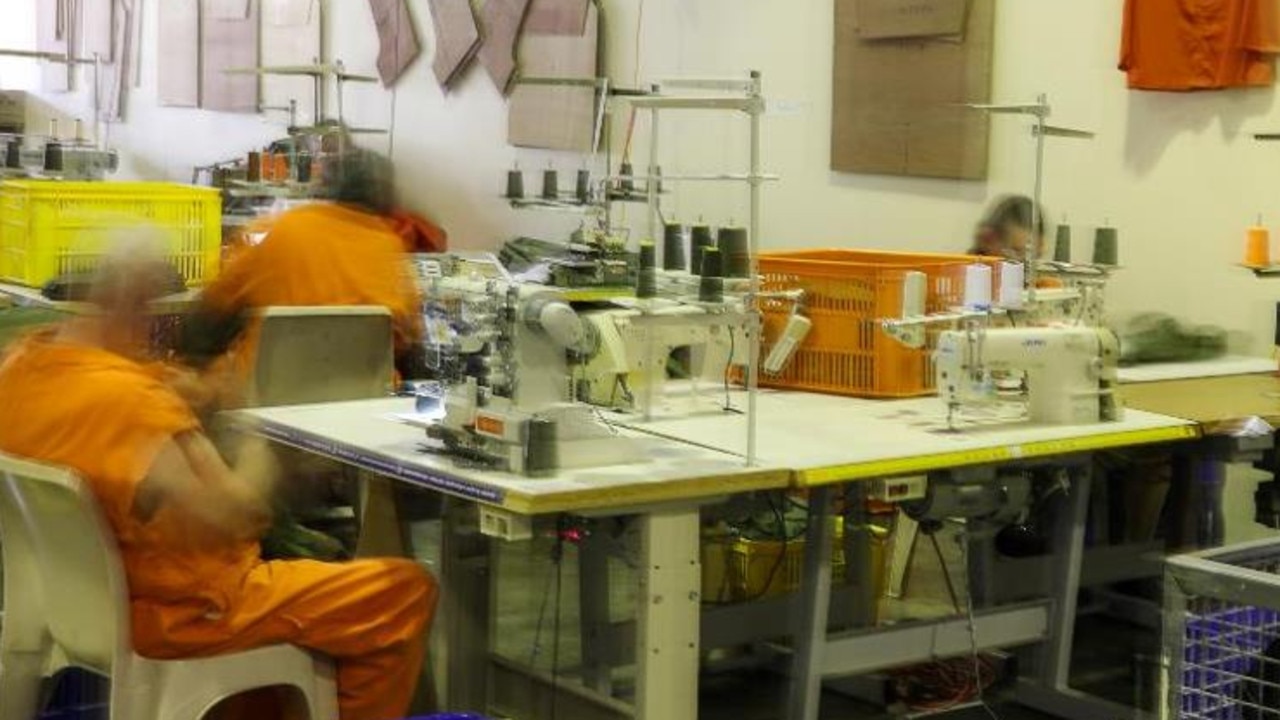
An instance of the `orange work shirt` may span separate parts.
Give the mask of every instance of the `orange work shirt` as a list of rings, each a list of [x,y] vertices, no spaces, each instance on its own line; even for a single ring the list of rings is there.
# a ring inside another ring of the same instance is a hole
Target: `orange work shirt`
[[[58,342],[52,329],[29,336],[11,348],[0,367],[0,451],[73,469],[88,485],[97,498],[118,541],[132,598],[159,604],[196,601],[195,613],[227,611],[231,600],[229,594],[261,560],[257,543],[237,540],[163,502],[150,518],[140,519],[134,513],[135,495],[164,442],[178,434],[199,429],[198,421],[181,398],[160,381],[155,366],[144,366],[102,349]]]
[[[1275,0],[1125,0],[1119,69],[1127,72],[1129,87],[1135,89],[1181,91],[1272,85],[1274,76],[1274,55],[1280,52],[1280,11]]]
[[[392,316],[396,348],[402,351],[421,337],[420,296],[412,279],[403,241],[381,217],[341,205],[324,203],[297,207],[272,220],[262,243],[243,249],[203,293],[203,300],[212,307],[226,312],[280,306],[322,306],[365,305],[386,307]],[[251,324],[242,343],[231,351],[236,357],[234,365],[246,374],[256,350],[258,326]]]

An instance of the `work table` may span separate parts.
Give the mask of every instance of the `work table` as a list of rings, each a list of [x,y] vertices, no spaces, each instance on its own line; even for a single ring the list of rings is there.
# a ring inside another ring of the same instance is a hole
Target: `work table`
[[[1122,386],[1122,395],[1127,407],[1185,419],[1197,423],[1205,435],[1229,434],[1248,418],[1258,417],[1274,426],[1280,426],[1280,379],[1273,373],[1163,381]]]

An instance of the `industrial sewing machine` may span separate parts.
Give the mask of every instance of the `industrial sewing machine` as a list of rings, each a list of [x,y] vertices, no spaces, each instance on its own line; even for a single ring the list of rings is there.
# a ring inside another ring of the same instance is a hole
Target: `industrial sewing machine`
[[[688,382],[688,392],[684,395],[686,411],[695,410],[699,387],[718,390],[723,384],[730,362],[745,353],[747,341],[737,329],[724,323],[723,312],[734,312],[731,307],[715,308],[670,302],[657,304],[643,310],[637,307],[614,307],[587,311],[582,314],[598,339],[595,349],[583,366],[583,399],[593,404],[620,410],[637,410],[651,416],[671,400],[666,391],[668,380],[678,377]]]
[[[3,154],[3,161],[0,165],[0,177],[29,177],[84,181],[97,181],[118,170],[118,155],[115,150],[102,148],[85,139],[82,124],[77,120],[75,124],[75,135],[71,138],[58,137],[57,121],[52,119],[49,137],[43,138],[19,134],[0,134],[0,150]]]
[[[1119,419],[1122,409],[1116,392],[1119,344],[1115,334],[1106,328],[1050,326],[1046,327],[992,328],[970,326],[966,329],[940,332],[935,356],[937,388],[948,409],[949,423],[954,423],[956,413],[967,405],[992,403],[1000,398],[1002,387],[997,376],[1023,373],[1030,421],[1047,424],[1085,424]]]
[[[593,354],[597,337],[571,306],[550,289],[472,273],[460,277],[434,273],[424,281],[427,362],[439,382],[440,394],[426,400],[424,409],[434,420],[427,425],[428,435],[442,441],[448,452],[513,472],[536,476],[561,468],[588,467],[638,462],[644,460],[633,440],[620,434],[602,416],[599,409],[577,401],[579,394],[574,369],[581,359]]]

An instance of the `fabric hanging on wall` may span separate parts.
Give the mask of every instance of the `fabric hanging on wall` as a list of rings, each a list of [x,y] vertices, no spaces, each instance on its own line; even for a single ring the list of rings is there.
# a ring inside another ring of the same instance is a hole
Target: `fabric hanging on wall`
[[[1199,0],[1125,0],[1119,68],[1127,73],[1129,87],[1133,89],[1175,91],[1212,90],[1236,87],[1269,86],[1274,82],[1274,56],[1280,52],[1280,4],[1273,0],[1221,0],[1214,2]]]
[[[266,67],[314,64],[321,58],[321,33],[322,11],[318,0],[263,0],[261,32],[261,64]],[[298,110],[297,123],[303,127],[319,120],[313,116],[315,88],[312,77],[264,75],[261,80],[263,107],[273,109],[272,119],[282,119],[287,116],[281,114],[291,101],[296,101]]]
[[[505,96],[509,93],[516,69],[515,50],[530,0],[486,0],[481,11],[483,44],[479,52],[481,62],[499,91]]]
[[[390,87],[420,54],[420,47],[413,21],[406,0],[369,0],[379,40],[379,50],[377,64],[379,75],[385,87]]]
[[[75,34],[76,17],[74,0],[42,0],[36,3],[36,44],[39,51],[65,54],[71,52],[75,46],[73,41]],[[41,62],[41,89],[47,92],[65,92],[73,89],[73,69],[69,64],[50,62]]]
[[[96,54],[105,62],[112,62],[118,60],[113,53],[113,21],[115,5],[114,0],[81,0],[84,33],[82,37],[84,57],[91,58]]]
[[[534,35],[560,35],[581,36],[587,29],[587,11],[591,0],[532,0],[524,26],[524,33]]]
[[[224,0],[202,0],[200,44],[201,71],[200,86],[200,106],[206,109],[255,114],[259,109],[259,76],[250,74],[236,74],[225,72],[230,69],[256,67],[259,63],[259,4],[252,0],[248,4],[228,2]],[[243,4],[246,15],[241,17],[236,14]]]
[[[158,103],[165,106],[196,107],[199,103],[199,0],[166,0],[159,5],[159,24],[166,31],[158,34],[157,56],[158,60]]]
[[[447,91],[458,81],[479,50],[481,43],[479,30],[470,0],[429,0],[435,31],[436,44],[433,70],[441,86]]]

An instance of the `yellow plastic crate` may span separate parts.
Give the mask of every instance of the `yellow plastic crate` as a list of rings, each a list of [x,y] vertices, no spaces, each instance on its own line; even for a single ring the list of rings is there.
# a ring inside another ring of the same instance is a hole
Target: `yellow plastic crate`
[[[785,543],[785,555],[779,565],[779,559],[784,550],[784,543],[780,541],[758,541],[739,539],[730,547],[732,562],[729,567],[733,600],[755,600],[795,592],[802,584],[806,540],[800,538]],[[882,593],[885,576],[884,568],[886,532],[873,526],[871,544],[874,582],[878,598]],[[843,538],[844,532],[843,522],[837,517],[833,521],[832,578],[835,583],[845,580],[847,570]]]
[[[189,286],[202,285],[216,277],[219,268],[221,239],[221,196],[216,189],[165,183],[31,181],[6,181],[0,185],[0,279],[36,288],[63,274],[92,271],[112,241],[129,228],[143,227],[160,235],[167,245],[167,257]]]

